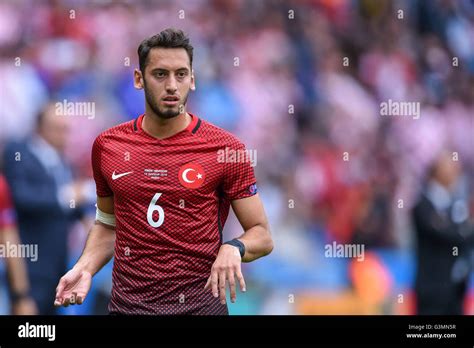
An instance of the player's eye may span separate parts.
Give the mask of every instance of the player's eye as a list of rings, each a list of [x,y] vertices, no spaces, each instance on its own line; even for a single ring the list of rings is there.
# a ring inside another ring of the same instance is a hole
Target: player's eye
[[[178,72],[178,74],[177,74],[179,78],[183,78],[187,75],[186,72]]]
[[[162,78],[166,76],[166,73],[161,71],[162,72],[156,72],[154,75],[159,78]]]

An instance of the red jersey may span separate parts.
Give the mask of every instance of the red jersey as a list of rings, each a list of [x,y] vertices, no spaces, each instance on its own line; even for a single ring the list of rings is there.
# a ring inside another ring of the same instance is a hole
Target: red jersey
[[[10,192],[7,182],[4,176],[0,174],[0,230],[7,228],[16,226],[15,220],[15,216],[14,207],[11,199]]]
[[[228,215],[231,200],[247,197],[256,193],[255,176],[249,161],[220,161],[217,154],[226,148],[240,151],[245,150],[244,145],[233,135],[192,115],[192,121],[186,129],[168,138],[158,139],[146,133],[141,126],[143,114],[135,120],[115,126],[99,135],[94,143],[92,151],[92,162],[98,197],[114,195],[116,226],[112,293],[109,309],[110,313],[131,314],[227,314],[227,307],[204,288],[222,242],[222,230]]]

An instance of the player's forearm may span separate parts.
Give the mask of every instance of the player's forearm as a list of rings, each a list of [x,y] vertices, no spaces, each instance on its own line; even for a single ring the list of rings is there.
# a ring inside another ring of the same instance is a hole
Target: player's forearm
[[[9,281],[10,291],[16,294],[27,294],[30,289],[27,271],[26,263],[24,258],[16,257],[6,257],[6,265],[7,273]],[[0,233],[3,234],[3,240],[0,240],[0,243],[7,242],[13,245],[19,245],[20,241],[17,230],[12,228],[9,228]]]
[[[89,233],[86,245],[80,258],[74,267],[74,268],[91,273],[92,276],[96,274],[104,265],[108,263],[113,256],[115,239],[115,230],[110,228],[104,227],[101,223],[96,223],[92,228]]]
[[[273,249],[273,240],[272,240],[268,225],[259,224],[253,227],[246,231],[243,235],[238,238],[245,246],[245,254],[242,258],[242,262],[250,262],[267,255],[270,254]]]

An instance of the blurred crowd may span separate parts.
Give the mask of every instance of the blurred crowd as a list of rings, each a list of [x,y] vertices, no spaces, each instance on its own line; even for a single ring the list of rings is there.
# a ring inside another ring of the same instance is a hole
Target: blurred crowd
[[[249,292],[229,308],[235,314],[413,313],[417,242],[411,214],[431,168],[442,152],[452,154],[461,166],[458,181],[472,219],[474,208],[474,2],[467,0],[400,1],[368,0],[338,0],[262,1],[256,0],[136,1],[21,1],[0,1],[0,148],[3,152],[7,143],[29,137],[36,131],[38,114],[49,101],[94,102],[95,117],[70,116],[64,154],[73,175],[73,184],[84,189],[82,224],[75,224],[68,236],[69,264],[74,262],[82,249],[94,208],[90,193],[91,176],[90,153],[93,140],[105,128],[135,118],[144,111],[144,95],[133,87],[132,74],[138,63],[136,50],[141,40],[170,26],[185,30],[195,48],[194,63],[197,89],[189,98],[188,111],[236,134],[249,148],[258,150],[256,175],[275,241],[275,250],[269,257],[244,266]],[[93,298],[88,306],[64,309],[63,313],[104,313],[110,285],[110,265],[98,275]],[[365,245],[365,261],[324,257],[325,244],[334,243],[357,243]],[[420,103],[420,117],[381,115],[380,104],[389,100]],[[236,218],[230,218],[224,232],[229,238],[241,233]],[[0,284],[0,313],[9,313],[5,282]],[[464,313],[474,313],[473,280],[464,305]]]

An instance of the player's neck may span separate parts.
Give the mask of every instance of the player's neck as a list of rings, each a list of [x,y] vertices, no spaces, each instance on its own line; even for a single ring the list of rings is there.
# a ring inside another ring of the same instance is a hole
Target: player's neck
[[[177,133],[182,131],[191,123],[192,117],[186,112],[175,117],[167,119],[158,117],[157,115],[151,114],[146,112],[144,117],[142,121],[142,129],[150,135],[159,139],[162,139],[170,137]]]

